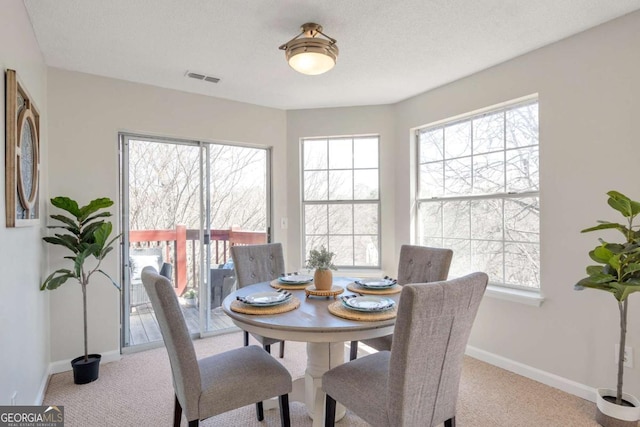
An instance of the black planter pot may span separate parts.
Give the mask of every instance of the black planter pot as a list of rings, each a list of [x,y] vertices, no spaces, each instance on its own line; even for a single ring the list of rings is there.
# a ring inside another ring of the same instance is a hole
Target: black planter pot
[[[84,384],[92,382],[98,379],[99,373],[99,366],[101,358],[101,354],[89,354],[88,359],[85,363],[84,356],[77,357],[71,361],[72,369],[73,367],[74,383],[77,384]]]

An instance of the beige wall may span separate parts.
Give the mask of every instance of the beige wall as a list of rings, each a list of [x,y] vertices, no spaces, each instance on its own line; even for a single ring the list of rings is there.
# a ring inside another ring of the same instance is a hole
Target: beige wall
[[[587,252],[595,243],[595,235],[580,235],[579,230],[593,224],[596,219],[615,219],[606,205],[606,191],[616,189],[638,198],[637,170],[640,157],[635,120],[640,110],[640,13],[635,13],[563,41],[395,105],[314,110],[282,111],[50,68],[48,75],[49,127],[49,195],[65,194],[84,201],[102,195],[118,200],[118,171],[117,132],[122,130],[191,139],[224,140],[273,146],[274,241],[284,242],[288,265],[300,265],[299,146],[300,137],[347,134],[380,133],[381,143],[383,270],[394,273],[399,245],[411,241],[412,182],[411,128],[537,92],[540,99],[542,288],[547,301],[540,308],[489,298],[484,300],[469,344],[498,356],[590,386],[613,386],[615,378],[614,345],[617,340],[617,309],[612,296],[593,291],[576,292],[571,289],[588,262]],[[26,290],[30,313],[26,317],[16,302],[24,299],[24,289],[37,288],[40,258],[39,229],[0,230],[0,238],[21,244],[0,245],[0,265],[10,278],[0,283],[6,297],[2,299],[0,332],[18,346],[26,346],[40,363],[46,359],[46,334],[41,317],[47,308],[44,294]],[[51,360],[71,359],[81,351],[79,291],[71,285],[51,293]],[[96,283],[90,290],[90,343],[92,352],[118,350],[119,295],[107,283]],[[0,57],[6,67],[11,62],[25,63],[23,75],[35,97],[45,103],[47,83],[29,31],[27,47]],[[8,399],[5,379],[23,378],[12,370],[28,364],[17,351],[0,371],[0,403]],[[0,40],[13,40],[15,32],[3,27],[26,20],[22,7],[0,17]],[[640,353],[639,302],[632,296],[629,342]],[[627,391],[640,395],[640,359],[636,358],[636,367],[625,375]],[[118,277],[118,258],[112,256],[105,268]],[[16,333],[8,323],[18,320],[30,322]],[[289,230],[279,229],[281,217],[289,217]],[[27,383],[35,385],[41,372],[32,372]],[[57,256],[49,267],[57,267]]]
[[[394,248],[394,213],[393,209],[394,197],[394,153],[393,118],[391,106],[371,106],[363,107],[287,111],[287,144],[289,162],[287,167],[289,203],[288,209],[289,221],[288,237],[289,249],[288,264],[297,268],[303,266],[304,262],[301,246],[301,226],[300,157],[300,139],[306,137],[375,134],[380,135],[380,191],[382,208],[381,213],[381,249],[382,269],[395,272],[393,246]]]
[[[606,204],[606,192],[614,188],[638,199],[640,194],[637,176],[640,153],[636,117],[640,112],[640,11],[456,82],[390,106],[288,111],[287,132],[289,159],[289,249],[294,263],[300,255],[300,200],[299,139],[303,137],[380,132],[383,218],[383,270],[394,275],[400,244],[413,242],[414,162],[412,128],[532,94],[539,94],[540,127],[542,290],[546,300],[540,308],[488,297],[484,299],[469,344],[509,363],[526,365],[526,371],[538,377],[555,375],[590,387],[615,386],[616,372],[614,345],[618,339],[618,313],[615,299],[608,294],[594,291],[575,292],[572,285],[584,275],[584,266],[590,263],[587,253],[597,242],[595,235],[581,235],[580,230],[594,224],[597,219],[617,220],[616,215]],[[628,343],[640,354],[640,303],[632,296]],[[635,369],[628,369],[625,378],[625,390],[640,395],[640,357],[636,356]]]
[[[105,196],[117,201],[112,211],[116,216],[120,210],[119,195],[118,132],[122,131],[208,141],[227,141],[271,146],[274,165],[286,165],[285,136],[286,132],[284,111],[100,77],[50,68],[49,73],[49,102],[51,115],[49,133],[51,146],[50,157],[50,192],[52,196],[67,195],[85,203],[93,198]],[[51,293],[51,357],[53,361],[73,358],[82,351],[81,314],[80,292],[72,286],[66,286]],[[119,349],[119,294],[104,278],[89,286],[89,331],[90,351],[102,353]],[[273,198],[274,224],[279,224],[287,205],[285,168],[275,167],[273,171]],[[113,277],[120,277],[118,255],[108,258],[106,269]],[[276,226],[273,240],[286,243],[286,236]],[[53,268],[60,257],[52,251],[51,262]]]
[[[2,348],[0,363],[0,405],[10,404],[13,393],[17,391],[16,404],[35,404],[43,390],[49,359],[48,294],[39,291],[39,286],[45,267],[43,244],[40,237],[43,232],[44,218],[39,225],[21,228],[5,228],[5,176],[3,171],[0,175],[0,186],[2,193],[0,200],[0,310],[0,341]],[[0,17],[0,66],[3,71],[3,82],[0,86],[0,131],[4,142],[5,128],[5,95],[4,70],[8,68],[16,70],[19,78],[29,92],[41,114],[41,204],[47,189],[47,89],[46,68],[22,1],[12,0],[3,2]],[[5,149],[0,151],[0,164],[5,165]],[[41,208],[41,217],[45,214]]]
[[[603,292],[593,291],[574,292],[573,284],[584,275],[584,267],[590,263],[587,253],[597,244],[597,234],[581,234],[580,230],[595,224],[598,219],[621,220],[606,204],[606,191],[616,189],[636,199],[640,198],[638,172],[640,161],[640,142],[637,123],[640,112],[640,13],[637,12],[443,87],[402,102],[395,106],[396,130],[396,247],[410,238],[409,218],[410,194],[405,191],[413,177],[409,172],[410,146],[409,129],[421,125],[534,93],[539,93],[541,214],[541,282],[546,301],[540,308],[489,298],[484,298],[470,341],[472,346],[521,363],[586,385],[615,387],[616,371],[613,346],[618,340],[618,312],[615,298]],[[630,299],[628,344],[636,349],[635,367],[625,374],[625,390],[640,396],[640,298],[634,294]]]

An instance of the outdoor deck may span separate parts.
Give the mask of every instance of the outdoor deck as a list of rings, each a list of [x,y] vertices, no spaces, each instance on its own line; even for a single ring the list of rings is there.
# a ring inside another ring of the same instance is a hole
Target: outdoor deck
[[[158,264],[153,265],[159,270],[163,263],[169,263],[172,267],[171,281],[179,298],[187,288],[201,291],[199,263],[192,261],[200,258],[200,230],[187,228],[183,225],[176,225],[175,229],[133,230],[129,231],[130,251],[129,267],[134,264],[131,260],[136,257],[131,253],[136,250],[156,250],[157,254],[144,253],[140,258],[148,258],[140,261],[141,270],[150,257],[158,257]],[[125,346],[130,347],[163,340],[155,315],[140,280],[138,271],[137,281],[131,280],[129,292],[129,342]],[[267,242],[267,236],[265,232],[243,230],[232,227],[224,230],[217,229],[205,230],[205,238],[208,244],[212,271],[233,271],[217,269],[229,259],[231,247],[235,245],[262,244]],[[210,331],[214,332],[236,328],[219,307],[210,310]],[[181,306],[189,331],[193,334],[199,332],[199,317],[198,308],[184,306],[181,298]],[[204,284],[212,286],[212,291],[218,290],[218,296],[225,288],[225,274],[215,276],[208,276]],[[220,305],[219,297],[212,299],[212,304]]]
[[[181,296],[188,287],[195,289],[199,289],[199,265],[192,260],[198,260],[199,254],[200,229],[188,229],[183,225],[177,225],[175,229],[131,230],[128,235],[131,248],[156,248],[160,251],[162,262],[170,263],[173,267],[172,280],[177,295]],[[265,232],[243,230],[231,228],[227,230],[213,229],[205,231],[211,257],[211,266],[215,267],[226,262],[230,255],[230,248],[235,245],[262,244],[267,243],[267,236]]]
[[[162,340],[162,338],[158,323],[150,303],[146,303],[132,308],[130,315],[130,341],[129,346],[139,345]],[[230,319],[219,307],[211,310],[210,316],[211,322],[211,331],[219,331],[236,327]],[[199,333],[198,319],[199,315],[197,307],[189,307],[182,305],[181,306],[190,333]]]

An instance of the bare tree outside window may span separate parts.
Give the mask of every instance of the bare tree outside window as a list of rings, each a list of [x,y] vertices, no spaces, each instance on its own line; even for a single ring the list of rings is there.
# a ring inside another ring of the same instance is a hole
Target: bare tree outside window
[[[211,201],[211,229],[225,229],[231,227],[238,227],[244,230],[259,231],[266,231],[267,225],[267,206],[265,202],[267,178],[267,150],[226,145],[212,145],[210,152],[211,173],[210,188],[212,194]]]
[[[129,188],[130,226],[131,230],[172,229],[177,224],[185,225],[189,228],[198,228],[200,223],[200,151],[197,146],[132,140],[129,147],[130,184]],[[265,205],[266,183],[266,150],[237,146],[211,144],[210,152],[211,228],[216,229],[227,229],[237,227],[244,230],[265,231],[267,218]]]
[[[201,221],[201,193],[203,189],[201,170],[209,171],[210,226],[212,230],[240,230],[267,233],[267,150],[263,149],[221,144],[209,144],[202,147],[196,144],[187,144],[131,139],[128,144],[129,172],[129,226],[131,231],[174,231],[179,225],[191,231],[187,238],[189,247],[184,255],[188,266],[187,286],[198,287],[199,277],[200,246],[195,243],[193,231],[199,230]],[[178,255],[172,241],[155,241],[134,244],[140,246],[156,248],[162,255],[162,261],[176,265]],[[229,243],[211,240],[211,264],[216,266],[228,259]],[[206,148],[209,153],[209,165],[205,165],[206,159]]]
[[[417,134],[418,154],[418,237],[422,245],[452,248],[454,252],[450,276],[455,277],[477,270],[488,272],[491,283],[511,287],[531,289],[540,287],[539,199],[538,115],[538,101],[529,101],[419,130]]]
[[[336,253],[335,264],[339,267],[378,267],[380,263],[379,215],[380,209],[379,182],[379,137],[375,136],[357,137],[312,138],[302,140],[303,198],[303,246],[305,258],[310,250],[324,246]]]
[[[132,140],[129,145],[129,204],[130,230],[171,229],[177,224],[185,225],[190,228],[197,228],[199,224],[200,189],[199,148],[187,145],[159,143],[155,142]]]

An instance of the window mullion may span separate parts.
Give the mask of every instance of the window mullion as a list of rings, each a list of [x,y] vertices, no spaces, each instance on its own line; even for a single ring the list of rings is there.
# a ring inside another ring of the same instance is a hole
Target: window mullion
[[[445,189],[447,185],[446,180],[445,168],[446,152],[446,146],[447,142],[445,136],[445,131],[443,126],[442,129],[442,139],[443,143],[442,164],[442,187],[440,191],[443,197],[446,194]]]
[[[507,224],[505,212],[505,199],[503,198],[501,203],[502,215],[502,240],[501,244],[502,248],[502,278],[501,283],[506,283],[506,265],[507,261],[506,250],[506,230]],[[504,149],[503,156],[503,162],[504,168],[503,172],[504,186],[504,192],[507,193],[509,189],[507,179],[507,171],[508,167],[507,162],[507,124],[506,109],[503,113],[503,145]]]
[[[351,204],[351,228],[352,236],[351,234],[352,248],[352,262],[354,266],[356,265],[355,258],[355,204]]]

